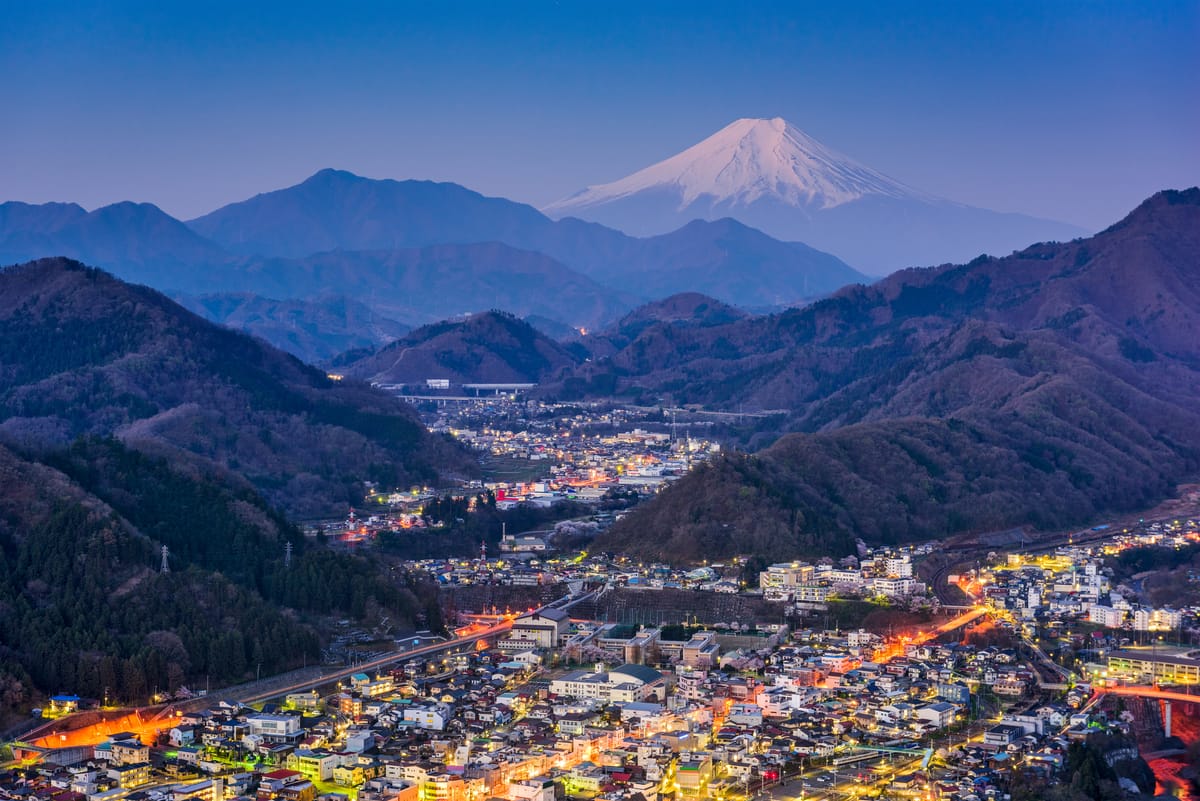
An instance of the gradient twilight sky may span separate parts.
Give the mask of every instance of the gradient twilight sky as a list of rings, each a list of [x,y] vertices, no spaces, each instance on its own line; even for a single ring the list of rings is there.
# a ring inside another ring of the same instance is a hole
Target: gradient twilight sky
[[[67,3],[0,0],[0,200],[71,200],[90,208],[123,199],[150,201],[185,220],[256,193],[294,184],[326,166],[374,177],[449,179],[482,192],[541,205],[594,183],[609,182],[688,147],[739,117],[783,117],[833,148],[918,188],[972,205],[1050,217],[1098,230],[1158,189],[1200,184],[1200,0],[948,2],[593,2],[229,3],[123,2]]]

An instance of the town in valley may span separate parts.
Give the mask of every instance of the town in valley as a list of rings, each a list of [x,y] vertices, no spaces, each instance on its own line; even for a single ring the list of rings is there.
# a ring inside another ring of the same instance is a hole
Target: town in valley
[[[419,632],[369,650],[343,650],[318,667],[139,708],[113,709],[94,699],[58,694],[9,746],[13,761],[0,780],[4,797],[220,801],[245,796],[264,801],[441,801],[599,799],[606,801],[799,801],[881,797],[966,801],[1004,798],[1016,779],[1055,775],[1078,743],[1106,738],[1118,762],[1156,751],[1170,756],[1180,726],[1190,735],[1200,681],[1200,574],[1141,570],[1147,553],[1185,555],[1200,550],[1200,517],[1091,528],[1048,542],[868,548],[837,558],[776,563],[750,577],[744,558],[684,568],[556,548],[552,537],[506,535],[499,553],[404,563],[440,585],[452,619],[445,633]],[[552,461],[587,465],[620,481],[618,466],[673,459],[671,437],[626,432],[587,442],[575,453],[558,443]],[[511,439],[483,433],[494,453],[511,453]],[[521,446],[525,458],[550,446],[533,438]],[[1154,582],[1177,581],[1164,604]],[[370,548],[366,535],[338,547]],[[557,524],[595,527],[594,518]],[[600,448],[608,461],[589,462]]]

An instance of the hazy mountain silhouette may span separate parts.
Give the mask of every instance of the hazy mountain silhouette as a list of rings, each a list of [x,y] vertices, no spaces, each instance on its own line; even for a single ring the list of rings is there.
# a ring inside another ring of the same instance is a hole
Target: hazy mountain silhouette
[[[447,244],[495,242],[545,254],[609,287],[646,299],[683,291],[702,291],[734,304],[759,307],[786,304],[823,295],[864,277],[828,255],[803,246],[773,241],[760,233],[728,221],[711,224],[697,222],[667,236],[641,240],[602,226],[577,220],[552,221],[532,207],[499,198],[489,198],[455,184],[420,181],[374,180],[335,170],[322,170],[302,183],[227,206],[188,223],[198,232],[234,252],[264,256],[301,256],[323,251],[379,251]]]

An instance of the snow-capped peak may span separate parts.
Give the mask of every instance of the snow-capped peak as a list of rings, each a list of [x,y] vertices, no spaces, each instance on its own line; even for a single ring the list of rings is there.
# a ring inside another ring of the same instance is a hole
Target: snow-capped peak
[[[928,198],[924,195],[829,148],[780,118],[768,119],[740,119],[683,152],[612,183],[590,187],[544,209],[553,216],[561,216],[592,206],[618,200],[649,190],[677,193],[680,211],[697,201],[745,206],[761,199],[771,199],[791,206],[818,209],[834,207],[872,194],[897,198]]]

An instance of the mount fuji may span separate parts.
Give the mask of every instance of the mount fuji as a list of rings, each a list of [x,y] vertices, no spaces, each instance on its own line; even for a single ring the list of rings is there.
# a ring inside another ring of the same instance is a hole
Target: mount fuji
[[[781,118],[737,120],[701,142],[676,155],[612,183],[592,186],[542,209],[551,218],[580,217],[642,236],[664,233],[694,219],[734,218],[780,239],[799,241],[839,256],[859,269],[880,275],[907,266],[965,261],[983,252],[1002,254],[1038,241],[1075,238],[1087,232],[1067,224],[1018,214],[1001,213],[959,204],[912,188],[824,145]]]

